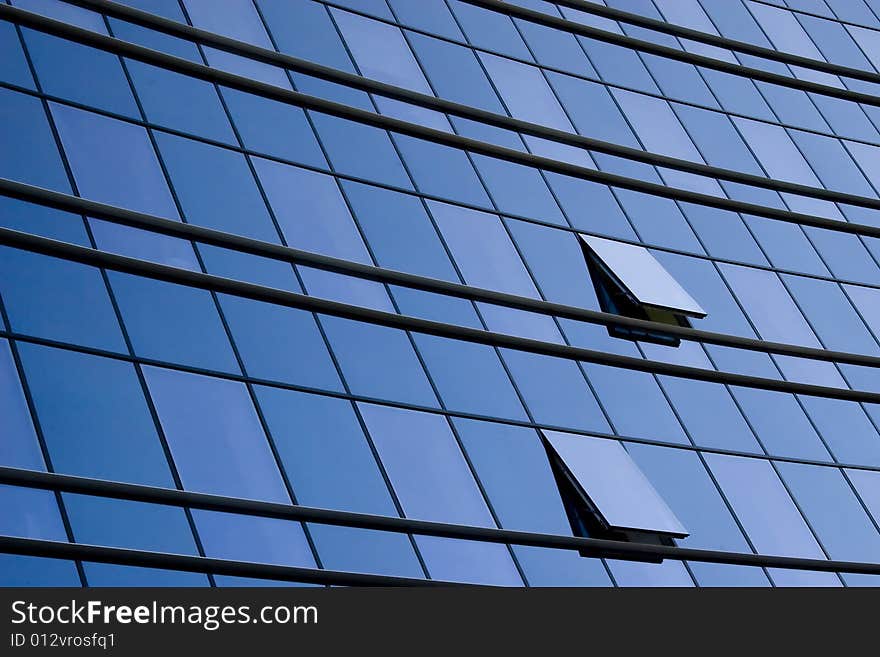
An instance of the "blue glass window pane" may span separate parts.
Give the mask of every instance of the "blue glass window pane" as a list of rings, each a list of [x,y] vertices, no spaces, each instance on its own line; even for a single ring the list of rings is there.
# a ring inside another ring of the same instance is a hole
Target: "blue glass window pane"
[[[342,182],[344,191],[370,244],[370,248],[380,266],[436,278],[458,281],[457,275],[438,235],[431,223],[422,203],[417,197],[359,183]]]
[[[684,537],[688,532],[618,441],[551,431],[546,431],[544,435],[555,452],[596,507],[597,511],[611,527],[665,533]]]
[[[494,349],[483,345],[420,335],[415,338],[420,353],[446,407],[450,409],[470,413],[526,420],[524,411]]]
[[[677,413],[689,435],[697,445],[714,448],[761,453],[762,450],[727,388],[721,385],[675,377],[661,377],[662,385],[669,396]]]
[[[880,465],[880,436],[862,407],[856,403],[819,397],[803,396],[801,401],[815,426],[822,436],[837,460],[841,462]]]
[[[322,323],[346,381],[353,393],[371,397],[434,406],[437,402],[427,378],[406,333],[394,329],[332,317],[322,317]]]
[[[598,75],[574,35],[529,21],[514,19],[516,25],[530,49],[539,63],[543,65],[594,77]]]
[[[880,353],[875,339],[869,332],[863,321],[858,317],[852,305],[843,293],[839,285],[831,282],[797,276],[783,275],[784,280],[817,334],[827,348],[875,355]]]
[[[256,391],[259,403],[275,441],[281,461],[300,504],[319,507],[396,516],[397,511],[350,402],[346,400],[259,386]],[[309,527],[324,567],[365,572],[377,572],[417,577],[423,574],[409,540],[405,535],[316,524]]]
[[[453,39],[462,39],[462,35],[444,0],[389,0],[389,5],[393,10],[401,24],[412,26],[436,34]]]
[[[374,127],[313,112],[312,117],[322,143],[333,166],[341,173],[408,189],[413,188],[387,133]]]
[[[490,527],[495,525],[480,491],[445,418],[441,416],[359,403],[363,417],[407,517]],[[520,585],[521,581],[507,548],[502,545],[428,537],[415,537],[432,578],[455,579],[505,585]]]
[[[126,65],[146,117],[150,122],[207,138],[230,143],[234,142],[234,135],[215,88],[213,84],[171,71],[128,59]]]
[[[159,133],[156,137],[157,143],[181,208],[187,222],[265,241],[278,242],[278,236],[256,184],[245,157],[239,153],[176,136]]]
[[[55,497],[52,492],[0,484],[0,535],[67,542],[67,538]]]
[[[512,20],[505,15],[478,7],[459,2],[452,2],[450,6],[460,26],[471,44],[484,49],[527,60],[533,60],[528,49],[516,29]]]
[[[635,51],[628,48],[583,37],[577,37],[584,47],[593,65],[605,81],[650,93],[659,93],[660,91]]]
[[[289,2],[289,0],[257,0],[257,5],[268,26],[273,38],[278,44],[280,51],[321,64],[354,73],[353,67],[327,9],[324,5],[316,2]]]
[[[183,509],[143,503],[78,495],[63,495],[75,540],[80,543],[180,554],[198,555],[192,533]],[[112,564],[87,564],[83,567],[90,586],[208,586],[208,580],[204,574],[121,566]]]
[[[880,553],[880,535],[843,475],[837,468],[791,463],[778,463],[780,474],[787,484],[830,558],[848,561],[876,562]],[[876,577],[860,575],[844,574],[844,580],[849,584],[876,585]]]
[[[490,205],[490,201],[473,165],[465,152],[426,141],[403,136],[396,138],[401,154],[418,189],[425,194],[447,198],[465,203],[486,207]]]
[[[233,120],[245,147],[254,151],[283,158],[308,165],[326,168],[326,161],[319,146],[313,130],[301,108],[258,96],[224,88],[223,95]]]
[[[25,58],[15,26],[11,23],[3,22],[0,26],[0,80],[31,89],[35,87],[27,62]]]
[[[813,535],[768,461],[715,454],[705,454],[706,461],[758,553],[815,558],[826,558]],[[840,586],[838,578],[832,573],[775,570],[770,572],[776,584],[789,585]]]
[[[430,93],[430,89],[401,31],[396,27],[347,12],[331,9],[331,13],[337,24],[363,76],[398,86],[409,88],[424,93]]]
[[[467,48],[418,34],[409,35],[412,46],[434,89],[439,97],[469,105],[497,113],[505,112],[484,71],[473,52]]]
[[[52,104],[51,108],[80,193],[85,197],[147,213],[173,218],[178,216],[155,153],[146,132],[142,127],[62,105]]]
[[[506,528],[566,535],[571,531],[545,451],[536,432],[530,429],[503,424],[455,419],[454,423],[469,458],[493,507],[501,525]],[[514,545],[513,549],[530,586],[608,586],[610,581],[600,561],[581,557],[576,552]]]
[[[331,390],[342,390],[341,383],[313,315],[303,310],[254,301],[238,297],[223,296],[220,302],[231,333],[242,359],[244,367],[250,376]]]
[[[245,386],[239,382],[153,367],[144,367],[144,374],[164,432],[185,488],[196,491],[285,503],[290,501],[268,442]]]
[[[696,452],[647,445],[627,443],[628,452],[690,532],[689,536],[680,542],[681,546],[708,549],[747,552],[752,551]],[[702,586],[766,586],[770,583],[760,569],[718,564],[688,562],[688,566]]]
[[[254,164],[284,236],[290,246],[359,262],[369,262],[369,257],[334,178],[325,174],[262,159],[254,159]]]
[[[23,32],[26,45],[42,88],[46,93],[77,102],[127,116],[139,118],[139,112],[118,56],[71,41],[26,29]]]
[[[0,586],[9,587],[80,587],[81,583],[74,562],[52,559],[4,554],[0,556]]]
[[[611,430],[581,372],[574,362],[504,349],[503,357],[510,370],[513,379],[535,421],[548,425],[606,432]]]
[[[229,372],[238,372],[239,368],[212,296],[209,291],[114,272],[109,275],[122,317],[135,352],[140,356]]]
[[[501,160],[475,155],[474,162],[498,208],[503,212],[541,219],[565,226],[565,221],[557,204],[539,170]]]
[[[0,413],[4,419],[4,439],[0,444],[0,464],[7,466],[38,470],[46,469],[35,433],[8,341],[4,339],[0,341]]]
[[[140,383],[132,365],[121,361],[36,345],[20,344],[19,349],[41,428],[55,470],[63,473],[167,487],[174,484]]]
[[[668,442],[687,443],[687,438],[655,379],[651,374],[625,369],[585,363],[585,369],[596,394],[615,429],[616,433],[629,436],[644,437]],[[633,401],[638,399],[639,412],[633,412]]]
[[[100,271],[92,267],[69,261],[0,246],[0,287],[12,330],[29,335],[115,351],[126,351],[126,347]]]
[[[850,469],[846,469],[845,472],[847,476],[851,481],[865,506],[876,522],[880,523],[880,473],[873,471]]]
[[[770,455],[791,456],[798,458],[822,460],[830,460],[830,456],[794,396],[786,393],[748,388],[733,387],[732,392],[741,405],[745,414],[758,437]]]
[[[35,185],[69,193],[70,187],[58,150],[40,101],[24,94],[0,88],[0,176]]]

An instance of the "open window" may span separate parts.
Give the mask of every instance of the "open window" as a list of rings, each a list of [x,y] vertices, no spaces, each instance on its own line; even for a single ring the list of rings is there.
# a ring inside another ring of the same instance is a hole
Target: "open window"
[[[580,235],[583,250],[601,309],[605,312],[672,325],[690,327],[689,318],[702,318],[707,314],[646,248],[596,237]],[[648,331],[611,325],[607,329],[611,336],[625,339],[645,341],[678,347],[681,341],[677,337],[657,331]]]
[[[544,430],[541,434],[574,536],[671,546],[675,545],[674,539],[688,537],[688,532],[619,442],[614,440]],[[616,557],[606,552],[597,554],[590,550],[582,550],[580,555],[588,557]],[[662,563],[662,558],[647,556],[638,560]],[[619,555],[619,558],[634,560],[633,555]]]

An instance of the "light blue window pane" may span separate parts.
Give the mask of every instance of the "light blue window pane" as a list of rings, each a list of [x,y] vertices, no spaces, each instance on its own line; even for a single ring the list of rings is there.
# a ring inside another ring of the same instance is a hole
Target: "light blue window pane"
[[[362,262],[369,262],[369,257],[348,211],[338,186],[333,177],[301,168],[261,159],[254,159],[254,164],[283,233],[289,245],[293,247]]]
[[[831,559],[850,561],[877,562],[880,552],[880,534],[841,472],[835,468],[793,463],[779,463],[779,471]],[[848,584],[865,585],[876,585],[876,577],[844,573],[843,578]]]
[[[807,227],[805,230],[833,274],[839,278],[880,283],[880,271],[874,259],[858,236],[837,231]]]
[[[154,150],[144,128],[66,106],[52,104],[51,109],[80,194],[84,197],[134,210],[176,219],[178,214]],[[142,258],[157,257],[170,265],[196,267],[191,247],[184,241],[103,222],[92,221],[93,229],[99,247]]]
[[[736,406],[729,391],[721,385],[675,377],[662,377],[661,382],[686,430],[697,445],[712,448],[761,453],[761,448],[740,411]]]
[[[591,137],[638,148],[639,144],[616,104],[604,85],[552,72],[548,74],[551,85],[565,106],[578,132]]]
[[[772,121],[776,119],[775,115],[750,79],[709,69],[702,69],[701,71],[708,84],[724,109],[744,115]]]
[[[300,524],[285,520],[194,510],[192,514],[207,557],[314,568],[314,558]]]
[[[647,373],[586,363],[585,369],[598,397],[615,428],[616,433],[627,436],[646,437],[657,440],[680,443],[688,443],[687,438],[653,376]],[[638,402],[638,412],[633,412],[636,398]]]
[[[88,496],[64,494],[64,500],[74,537],[78,543],[198,556],[195,543],[183,509],[158,505]],[[129,567],[112,564],[83,564],[89,586],[208,586],[208,579],[204,574]]]
[[[594,504],[597,511],[611,527],[666,533],[684,537],[688,532],[619,442],[612,440],[548,431],[543,433],[556,454]]]
[[[529,21],[514,19],[516,24],[524,39],[540,64],[584,75],[596,77],[596,72],[574,35]]]
[[[880,522],[880,473],[872,471],[852,469],[846,469],[845,472],[847,476],[851,481],[865,506],[876,522]]]
[[[690,532],[688,538],[680,540],[680,544],[686,547],[743,552],[752,551],[696,453],[648,445],[627,443],[628,452]],[[760,569],[720,564],[687,562],[701,586],[765,586],[770,583]]]
[[[20,344],[19,349],[39,421],[54,469],[63,473],[173,488],[173,481],[142,388],[132,365],[125,362],[36,345]]]
[[[480,59],[488,71],[508,109],[513,116],[530,122],[546,125],[557,129],[571,131],[572,127],[541,72],[538,68],[499,57],[480,53]]]
[[[498,208],[503,212],[537,218],[564,226],[565,221],[557,204],[538,170],[521,165],[482,156],[474,156],[475,163]]]
[[[821,275],[829,275],[828,270],[811,244],[800,226],[745,214],[744,218],[746,223],[763,249],[772,265],[779,268]]]
[[[876,194],[855,165],[852,159],[838,140],[823,136],[799,131],[791,131],[791,135],[794,140],[816,172],[826,188],[863,196],[876,197]]]
[[[254,151],[283,158],[303,164],[326,168],[326,161],[316,139],[314,132],[301,108],[258,96],[224,88],[223,95],[244,146]]]
[[[841,0],[826,0],[828,5],[837,17],[842,20],[864,25],[877,26],[878,22],[877,17],[869,8],[865,3],[860,0],[855,0],[847,2],[841,2]]]
[[[0,485],[0,535],[67,542],[67,538],[54,494],[48,491],[4,485]]]
[[[393,19],[393,16],[384,0],[342,0],[336,4],[343,6],[382,18]]]
[[[503,528],[568,535],[571,531],[546,454],[535,430],[502,424],[455,419],[454,423],[470,459]],[[573,551],[514,546],[514,550],[531,586],[609,586],[610,581],[600,561],[581,557]]]
[[[711,107],[719,107],[718,102],[697,68],[689,64],[646,53],[643,56],[645,64],[655,79],[663,94],[667,97],[700,104]]]
[[[466,282],[471,285],[527,296],[537,297],[537,293],[520,257],[516,251],[500,220],[497,216],[460,207],[429,201],[429,207]]]
[[[159,150],[187,222],[265,241],[278,242],[277,234],[244,156],[238,153],[181,137],[159,133],[156,137]]]
[[[851,141],[846,143],[846,147],[875,188],[880,184],[880,148],[870,145]]]
[[[232,143],[235,138],[215,88],[213,84],[177,73],[127,59],[126,64],[147,119],[154,123],[211,139]]]
[[[70,188],[58,150],[40,101],[35,98],[0,87],[0,176],[68,193]]]
[[[0,585],[7,587],[80,587],[81,583],[74,562],[54,559],[3,554],[0,558]]]
[[[109,275],[122,317],[135,351],[139,356],[230,372],[238,372],[239,368],[213,299],[208,291],[114,272]]]
[[[461,40],[463,36],[449,10],[444,0],[389,0],[389,4],[400,23],[453,39]]]
[[[835,133],[841,136],[876,141],[879,135],[871,120],[872,116],[876,117],[876,108],[869,109],[844,100],[812,93],[811,98]],[[868,90],[869,94],[874,91],[873,87]]]
[[[124,352],[126,347],[100,271],[92,267],[69,261],[0,246],[0,288],[12,330],[29,335],[103,349]]]
[[[322,323],[345,380],[354,394],[436,407],[436,398],[406,333],[394,329],[332,317],[322,317]]]
[[[582,235],[581,238],[623,286],[643,305],[668,309],[680,313],[702,318],[706,313],[696,300],[671,276],[648,250],[642,247],[606,239]]]
[[[253,3],[245,0],[230,0],[219,5],[211,0],[185,0],[183,3],[194,26],[272,50],[272,45]],[[205,48],[206,56],[210,64],[250,78],[257,79],[276,86],[289,88],[289,82],[283,70],[266,64],[220,50]]]
[[[4,339],[0,341],[0,411],[4,420],[4,441],[0,442],[0,463],[6,466],[38,470],[44,470],[45,466],[18,375],[8,341]]]
[[[732,388],[734,395],[740,403],[747,418],[769,454],[773,455],[830,461],[830,456],[794,396],[786,393],[748,388]]]
[[[820,346],[815,336],[777,276],[772,272],[733,265],[721,264],[721,270],[739,300],[764,339],[772,341],[789,342],[811,346]]]
[[[531,61],[532,57],[510,18],[502,14],[464,3],[453,1],[450,6],[461,28],[464,32],[470,43],[478,47],[514,57]]]
[[[445,418],[441,416],[366,404],[359,404],[363,417],[407,517],[472,525],[495,527],[494,522],[479,489]],[[449,578],[506,585],[519,585],[521,581],[506,547],[502,545],[428,537],[415,537],[432,577],[443,579]]]
[[[139,117],[139,112],[119,59],[116,55],[77,43],[26,29],[22,32],[42,90],[49,94],[130,117]]]
[[[633,125],[647,151],[649,151],[702,163],[702,158],[667,102],[661,99],[618,89],[614,89],[612,93],[626,115]]]
[[[316,2],[289,2],[289,0],[257,0],[257,4],[280,51],[294,56],[311,60],[324,65],[350,72],[354,70],[337,31],[332,22],[326,7]]]
[[[220,301],[224,314],[248,375],[259,378],[337,391],[343,389],[339,377],[313,315],[307,311],[230,296],[223,296]]]
[[[341,173],[408,189],[412,186],[387,133],[373,127],[313,112],[312,117],[323,145],[333,166]]]
[[[342,182],[343,187],[379,265],[386,268],[414,273],[435,278],[457,281],[457,276],[436,231],[432,225],[421,202],[416,197],[359,183]]]
[[[816,332],[826,347],[830,349],[868,354],[880,354],[875,338],[869,332],[863,321],[858,317],[852,305],[843,293],[839,285],[831,282],[797,276],[783,275],[784,282],[789,288]]]
[[[634,226],[642,241],[652,244],[674,248],[696,253],[703,253],[703,249],[675,202],[671,200],[618,188],[615,193],[621,204]]]
[[[762,554],[817,558],[826,558],[769,462],[754,459],[714,454],[705,454],[709,466],[758,553]],[[832,573],[775,570],[770,573],[777,585],[840,586],[839,579]]]
[[[593,395],[576,364],[570,361],[509,350],[504,350],[503,357],[511,372],[512,377],[535,421],[546,425],[606,432],[610,429]]]
[[[775,125],[734,117],[733,121],[771,177],[777,179],[814,186],[818,186],[818,180],[783,128]]]
[[[44,206],[25,202],[9,197],[0,197],[0,226],[86,246],[90,245],[83,221],[79,216]]]
[[[21,47],[20,41],[14,25],[5,21],[0,27],[0,80],[31,89],[35,87],[28,65]]]
[[[593,65],[605,81],[650,93],[659,93],[660,91],[656,85],[635,51],[628,48],[583,37],[577,37],[587,52]]]
[[[555,197],[574,228],[626,239],[635,239],[635,234],[624,213],[620,204],[608,187],[600,184],[552,173],[546,173],[545,175]]]
[[[391,84],[430,94],[430,89],[400,29],[380,22],[347,12],[331,9],[332,14],[363,76]]]
[[[405,136],[399,136],[397,142],[402,156],[419,191],[431,195],[485,207],[490,206],[490,200],[468,156],[464,151]]]
[[[859,463],[880,465],[880,436],[861,406],[853,402],[817,397],[803,396],[801,400],[811,419],[822,435],[837,460],[846,463]]]
[[[275,440],[280,458],[299,503],[311,506],[396,516],[397,512],[370,448],[349,401],[273,388],[258,387],[256,392],[260,406]],[[410,543],[406,535],[315,524],[310,529],[324,566],[328,568],[421,577],[422,572]]]
[[[466,104],[497,113],[504,114],[504,109],[474,53],[470,49],[419,34],[409,34],[409,39],[416,54],[438,96],[450,100]]]
[[[154,367],[144,367],[144,374],[164,432],[185,488],[189,490],[283,503],[290,501],[265,435],[245,386],[238,382]]]
[[[696,204],[681,203],[680,207],[699,236],[710,255],[721,258],[764,265],[769,264],[757,243],[738,214]]]
[[[854,285],[844,285],[844,289],[846,293],[852,301],[856,308],[875,336],[880,335],[880,290],[872,288]]]
[[[773,120],[778,120],[785,124],[820,131],[828,131],[829,126],[805,92],[780,86],[759,82],[756,83],[762,94],[772,108],[776,116]]]
[[[487,346],[427,336],[419,335],[415,339],[420,353],[446,407],[456,411],[523,420],[527,418],[495,350]]]
[[[757,162],[727,116],[723,114],[681,104],[673,104],[672,108],[685,127],[707,163],[757,175],[764,175]]]

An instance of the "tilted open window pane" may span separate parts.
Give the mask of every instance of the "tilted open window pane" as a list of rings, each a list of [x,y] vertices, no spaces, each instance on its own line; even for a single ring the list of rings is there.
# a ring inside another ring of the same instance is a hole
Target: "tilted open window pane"
[[[690,326],[688,317],[702,318],[707,314],[646,248],[596,237],[580,235],[585,256],[602,310],[606,312],[673,325]],[[676,346],[680,343],[678,339],[660,332],[652,332],[609,325],[608,330],[610,335],[627,339],[647,341]]]
[[[614,440],[544,430],[545,446],[575,535],[651,544],[674,545],[673,539],[688,537],[688,532],[619,442]],[[582,556],[597,556],[583,551]]]

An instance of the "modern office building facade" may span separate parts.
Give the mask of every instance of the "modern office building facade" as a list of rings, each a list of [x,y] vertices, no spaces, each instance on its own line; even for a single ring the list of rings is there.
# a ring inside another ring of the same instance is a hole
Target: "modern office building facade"
[[[880,563],[880,142],[880,2],[876,0],[607,0],[607,6],[586,2],[463,0],[133,0],[120,5],[94,0],[8,0],[0,8],[0,227],[0,274],[0,584],[35,586],[204,586],[312,584],[423,580],[515,586],[877,586],[876,575],[769,566],[763,556]],[[591,550],[517,544],[466,533],[468,526],[754,555],[748,565]],[[284,517],[278,504],[377,516],[375,523],[341,514],[331,524]],[[461,525],[461,536],[378,527],[384,517]],[[215,494],[215,504],[158,496],[157,489]]]

